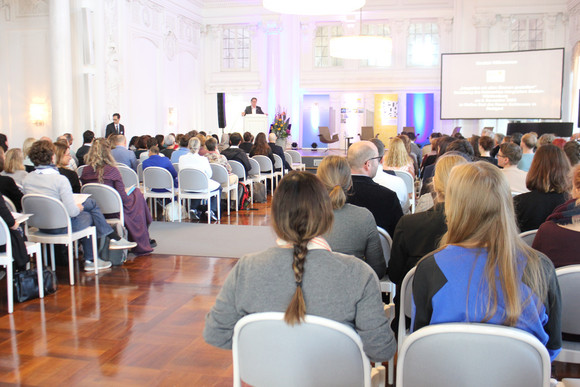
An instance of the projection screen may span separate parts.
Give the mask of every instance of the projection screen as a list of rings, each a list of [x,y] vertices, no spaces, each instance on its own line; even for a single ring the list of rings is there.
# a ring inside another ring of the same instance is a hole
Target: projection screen
[[[564,48],[540,50],[457,54],[441,54],[441,119],[561,119],[561,109],[563,80]]]

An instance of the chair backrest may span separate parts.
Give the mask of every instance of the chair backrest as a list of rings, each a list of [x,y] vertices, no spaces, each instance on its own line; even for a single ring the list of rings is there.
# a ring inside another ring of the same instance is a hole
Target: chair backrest
[[[374,139],[374,128],[371,126],[362,126],[361,128],[361,132],[360,136],[361,140],[371,140],[373,137]]]
[[[79,177],[80,178],[82,174],[83,169],[88,165],[82,165],[77,168],[76,172]]]
[[[538,230],[537,229],[535,230],[530,230],[519,234],[520,238],[522,238],[527,245],[531,247],[535,238],[536,234]]]
[[[67,228],[69,232],[72,231],[70,217],[64,205],[61,201],[45,195],[31,194],[23,195],[22,202],[23,212],[26,213],[35,215],[26,220],[27,227],[35,227],[41,229],[48,229]]]
[[[216,181],[221,184],[228,184],[229,186],[229,176],[227,171],[225,167],[221,165],[213,163],[209,163],[212,170],[212,180]]]
[[[318,127],[319,133],[319,135],[323,137],[325,139],[329,140],[331,139],[330,132],[328,127],[320,126]]]
[[[321,317],[307,315],[303,323],[292,326],[287,325],[283,318],[284,314],[277,312],[250,314],[238,321],[234,329],[232,350],[234,374],[234,386],[241,386],[241,380],[251,385],[278,386],[370,386],[370,363],[363,350],[361,339],[353,329],[343,324]]]
[[[246,172],[243,166],[240,162],[233,160],[229,160],[228,162],[232,168],[232,172],[236,175],[238,176],[239,181],[244,181],[246,178]]]
[[[301,164],[302,162],[302,157],[298,151],[292,150],[287,150],[286,153],[290,154],[290,155],[292,158],[292,162],[296,164]]]
[[[125,187],[129,187],[133,185],[139,186],[139,178],[137,174],[134,170],[127,166],[123,164],[118,164],[117,167],[118,168],[122,178]]]
[[[278,169],[282,169],[283,167],[283,162],[281,157],[276,154],[273,154],[275,162],[274,167],[274,168]]]
[[[140,162],[142,162],[148,159],[149,158],[149,154],[148,151],[146,151],[141,153],[139,158]]]
[[[264,172],[267,171],[271,172],[273,171],[273,167],[272,162],[269,157],[261,155],[257,155],[251,158],[255,160],[259,163],[260,172]]]
[[[1,217],[0,218],[0,246],[2,246],[6,245],[6,249],[5,253],[10,257],[12,256],[10,235],[8,226],[7,225]]]
[[[425,386],[435,387],[452,386],[489,387],[511,387],[550,386],[550,358],[546,348],[538,339],[521,329],[491,324],[451,323],[433,325],[422,328],[407,338],[398,354],[396,386],[412,387]]]
[[[18,212],[16,211],[16,207],[15,205],[9,198],[4,195],[3,196],[4,200],[6,204],[6,205],[11,212]]]
[[[141,163],[139,163],[136,169],[137,170],[137,174],[139,178],[139,182],[143,182],[143,164]]]
[[[391,238],[387,231],[382,228],[377,226],[378,231],[382,249],[386,264],[388,268],[388,266],[390,259],[392,243],[392,239]]]
[[[253,158],[249,158],[251,168],[248,172],[249,175],[259,175],[260,173],[260,166],[258,162]]]
[[[170,172],[163,168],[159,167],[147,167],[143,172],[143,183],[146,190],[157,189],[164,189],[169,191],[173,191],[174,183],[173,177]]]
[[[395,175],[403,179],[407,188],[407,190],[408,194],[412,194],[415,192],[414,189],[414,181],[413,176],[409,173],[405,171],[394,170]]]
[[[206,174],[202,171],[197,169],[191,168],[183,168],[178,172],[179,188],[179,192],[207,192],[209,188],[209,179]]]
[[[178,171],[179,173],[179,163],[172,163],[173,166],[177,173]]]
[[[124,224],[124,218],[123,203],[120,194],[113,188],[105,184],[89,183],[82,186],[81,191],[83,193],[91,194],[91,196],[97,203],[101,211],[105,215],[118,213],[120,221]]]
[[[562,328],[562,332],[579,335],[580,333],[580,324],[578,323],[580,320],[580,297],[577,296],[580,294],[580,265],[570,265],[556,269],[556,273],[561,292],[562,312],[561,322]]]
[[[293,162],[292,156],[287,152],[284,152],[285,160],[288,165],[292,166]]]
[[[412,285],[415,272],[416,268],[414,266],[406,275],[403,280],[400,291],[399,318],[399,322],[397,338],[398,342],[398,349],[400,350],[404,341],[408,335],[407,334],[406,325],[406,321],[405,317],[411,317],[412,311]]]

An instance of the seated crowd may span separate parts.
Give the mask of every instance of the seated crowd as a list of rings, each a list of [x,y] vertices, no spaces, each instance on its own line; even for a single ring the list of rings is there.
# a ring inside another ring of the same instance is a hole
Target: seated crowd
[[[423,153],[414,142],[414,134],[394,136],[386,146],[378,139],[351,144],[346,157],[329,155],[322,160],[315,175],[307,172],[291,172],[282,179],[273,194],[271,212],[278,247],[242,257],[229,275],[207,318],[203,337],[209,344],[231,349],[234,324],[246,314],[268,311],[283,311],[288,324],[299,324],[307,313],[327,317],[353,327],[361,337],[365,353],[373,361],[387,361],[396,352],[396,337],[384,312],[379,280],[387,278],[396,285],[395,309],[398,315],[402,280],[409,271],[416,268],[413,284],[413,316],[407,323],[412,331],[431,324],[450,322],[483,322],[525,329],[543,343],[554,361],[561,348],[561,299],[554,267],[580,263],[574,242],[580,241],[580,173],[578,141],[560,141],[552,135],[516,134],[505,136],[486,131],[468,140],[459,135],[449,136],[433,133]],[[223,134],[221,141],[202,132],[152,137],[142,136],[128,142],[122,134],[98,139],[89,130],[83,134],[83,144],[74,155],[70,149],[72,138],[65,136],[53,143],[47,139],[26,142],[22,149],[0,150],[0,191],[19,208],[23,194],[40,193],[62,200],[68,210],[74,230],[95,224],[99,238],[107,238],[111,248],[130,248],[136,256],[152,253],[154,245],[147,232],[152,219],[143,194],[137,189],[127,193],[118,168],[122,164],[132,169],[158,167],[168,170],[178,188],[178,172],[190,167],[205,172],[211,192],[239,182],[228,161],[239,161],[247,173],[251,170],[250,157],[263,154],[275,163],[274,154],[285,156],[274,138],[260,132],[254,140],[250,133]],[[81,184],[100,183],[114,188],[122,198],[128,241],[109,226],[95,201],[89,198],[81,205],[74,204],[73,193],[80,192]],[[387,267],[379,235],[383,228],[393,240]],[[229,180],[221,184],[213,180],[211,163],[225,167]],[[94,270],[92,246],[83,240],[85,270]],[[394,171],[405,171],[413,177],[416,192],[408,192],[405,183]],[[519,237],[520,231],[538,230],[531,248]],[[200,218],[201,200],[191,203],[192,217]],[[415,213],[411,214],[410,199],[421,193]],[[72,166],[85,166],[79,178]],[[0,200],[0,213],[4,219],[4,200]],[[99,268],[111,266],[105,262],[98,262]],[[213,196],[210,208],[217,207]],[[7,217],[7,224],[18,227]],[[282,168],[291,171],[290,164]]]

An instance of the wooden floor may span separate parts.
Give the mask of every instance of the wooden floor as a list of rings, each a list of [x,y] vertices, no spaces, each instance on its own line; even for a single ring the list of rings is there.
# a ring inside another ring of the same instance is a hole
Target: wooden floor
[[[59,288],[56,294],[16,305],[13,314],[7,315],[5,293],[0,290],[0,384],[37,386],[68,385],[90,386],[95,385],[150,386],[232,386],[231,352],[208,346],[201,337],[205,315],[211,307],[228,273],[236,263],[236,259],[152,254],[96,275],[77,271],[77,286],[68,286],[67,268],[57,268]],[[221,223],[244,224],[269,224],[269,203],[256,205],[256,211],[243,211],[221,219]],[[555,363],[556,377],[580,377],[580,366]],[[1,280],[0,289],[5,289],[6,281]]]

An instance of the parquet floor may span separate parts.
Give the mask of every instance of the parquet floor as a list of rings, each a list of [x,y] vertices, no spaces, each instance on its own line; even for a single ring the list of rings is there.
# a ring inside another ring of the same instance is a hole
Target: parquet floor
[[[202,334],[204,319],[231,268],[235,265],[236,259],[152,254],[135,260],[97,275],[77,271],[77,285],[69,287],[67,267],[57,268],[59,287],[57,294],[15,305],[14,314],[6,314],[5,280],[0,281],[0,385],[51,386],[91,386],[95,385],[120,386],[232,386],[231,352],[211,347],[203,341]],[[257,210],[234,213],[229,217],[224,214],[220,223],[265,225],[270,223],[269,203],[256,205]],[[556,363],[555,370],[558,377],[580,377],[580,366]]]

